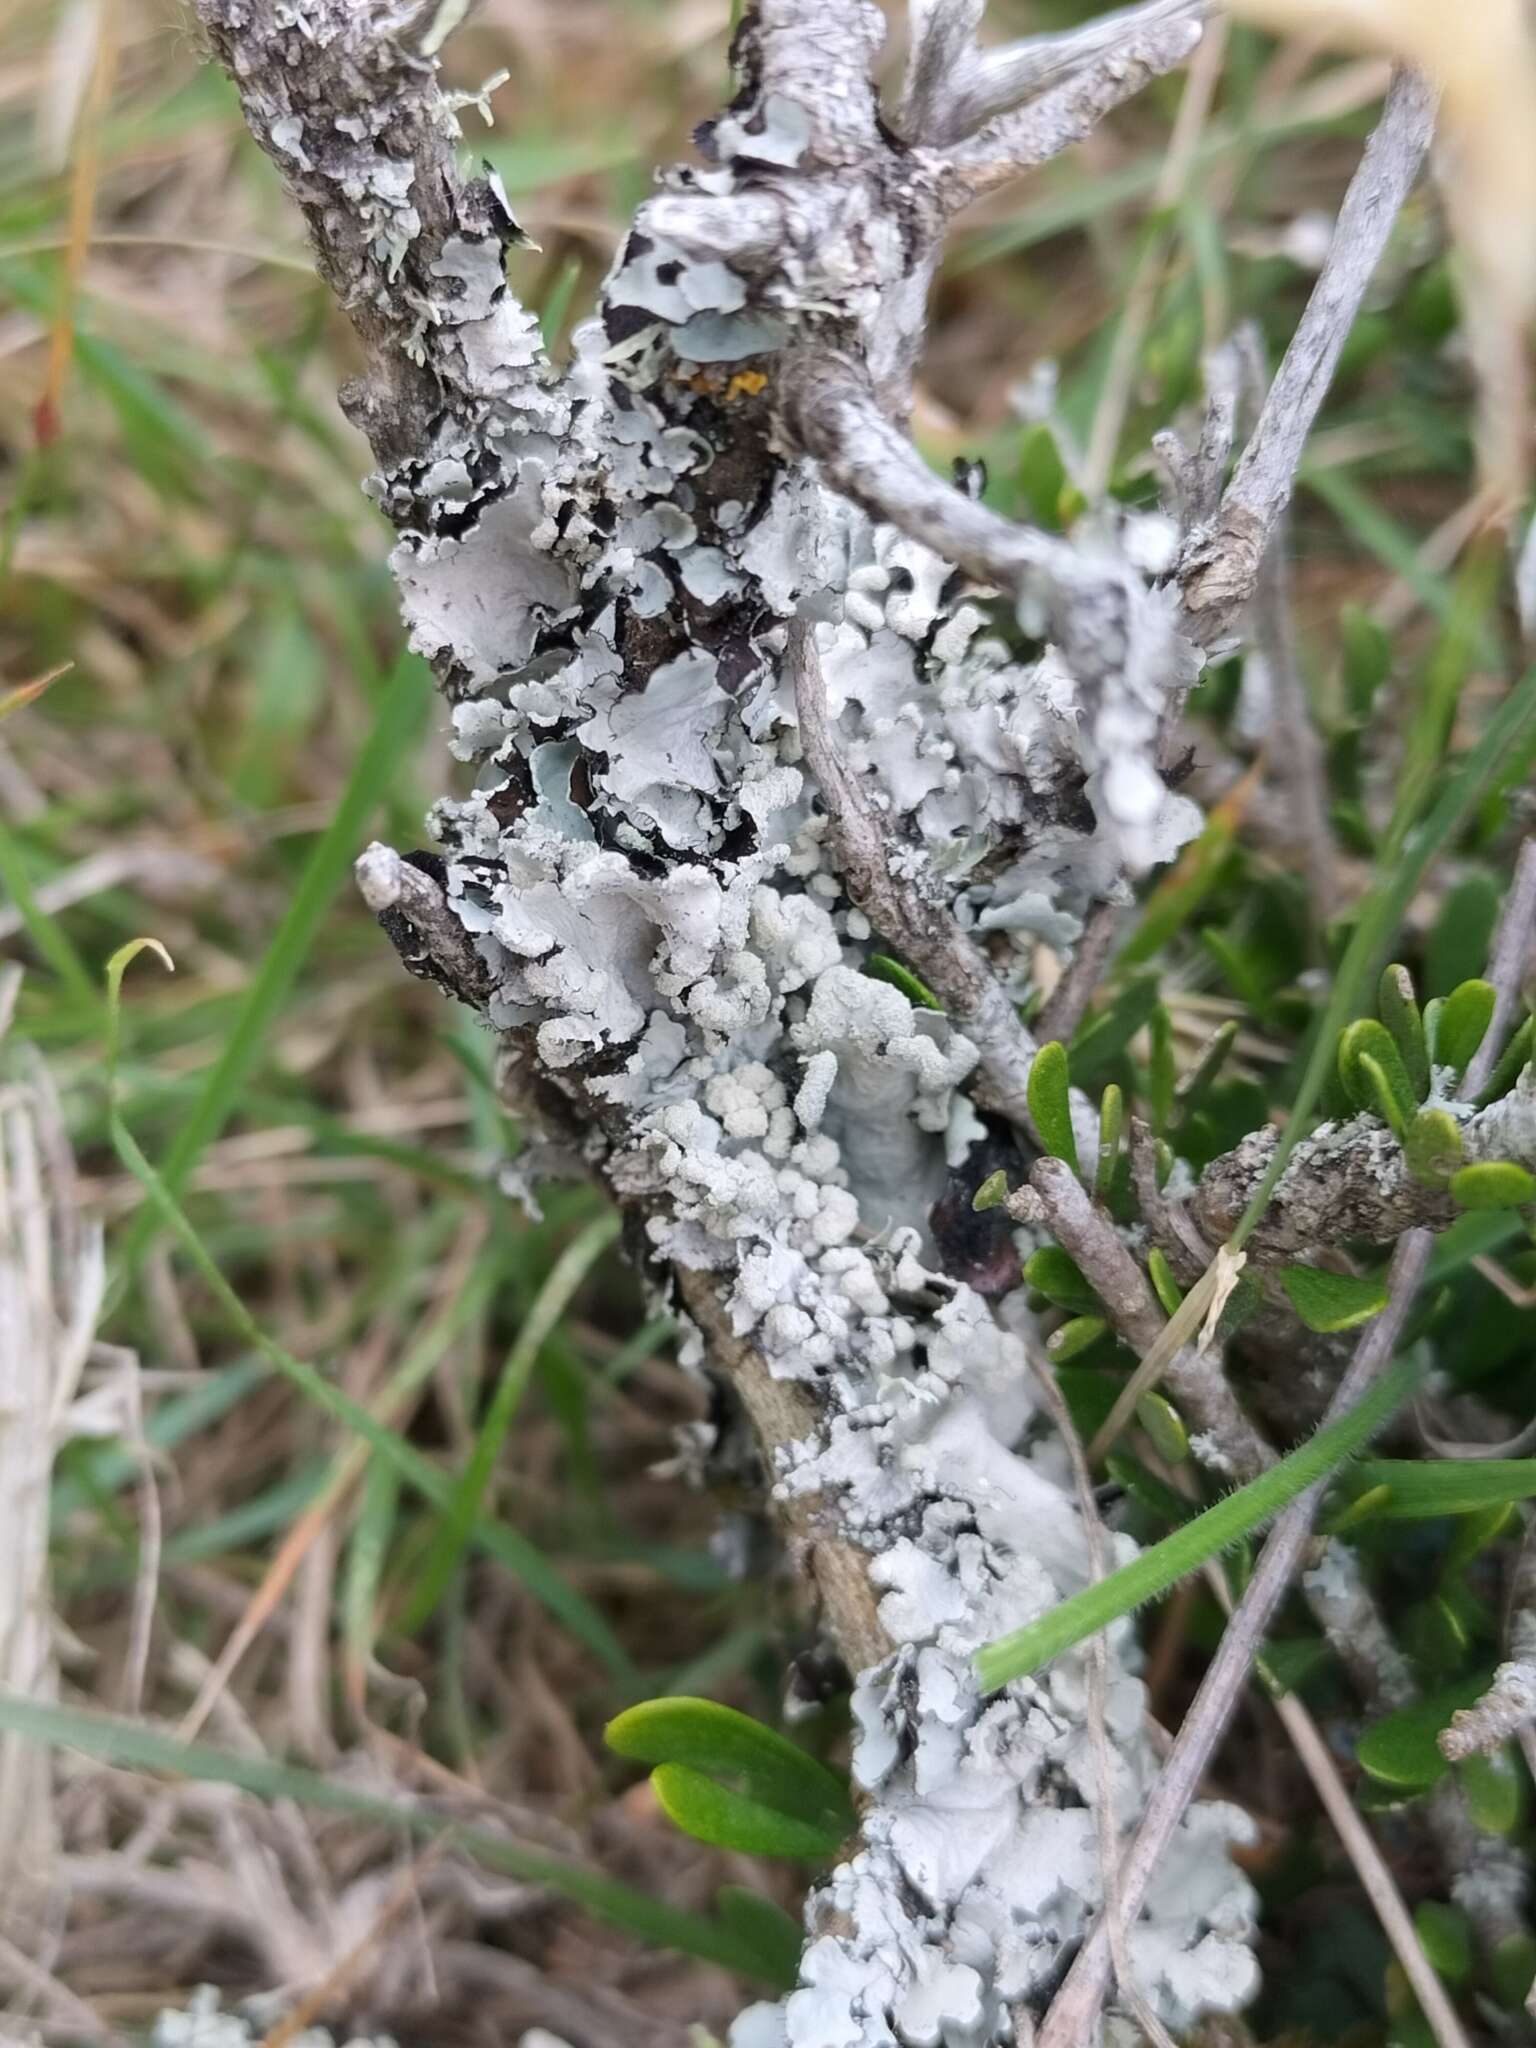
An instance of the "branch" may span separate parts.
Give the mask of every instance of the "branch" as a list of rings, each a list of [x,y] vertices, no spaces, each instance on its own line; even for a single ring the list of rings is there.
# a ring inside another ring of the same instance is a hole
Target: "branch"
[[[1270,1533],[1246,1591],[1225,1632],[1150,1799],[1119,1880],[1122,1909],[1132,1920],[1144,1902],[1153,1873],[1190,1803],[1246,1683],[1255,1656],[1304,1551],[1328,1486],[1325,1481],[1301,1496],[1284,1511]],[[1393,1261],[1389,1304],[1367,1330],[1327,1415],[1330,1422],[1354,1408],[1391,1360],[1428,1262],[1433,1240],[1426,1231],[1406,1237]],[[1076,2048],[1094,2036],[1098,2014],[1108,1983],[1111,1960],[1108,1932],[1102,1919],[1076,1959],[1037,2037],[1037,2048]]]
[[[897,839],[839,753],[827,719],[825,689],[811,625],[798,621],[790,626],[788,655],[802,746],[822,794],[839,873],[851,900],[939,997],[955,1025],[979,1051],[985,1105],[1018,1126],[1028,1129],[1027,1082],[1036,1044],[979,946],[958,925],[949,909],[904,876],[910,865],[910,850]]]
[[[1195,540],[1180,570],[1184,599],[1197,638],[1208,647],[1220,641],[1251,596],[1273,534],[1291,500],[1304,448],[1328,391],[1344,346],[1401,211],[1419,175],[1433,134],[1436,94],[1416,73],[1399,72],[1341,207],[1329,255],[1266,399],[1258,423],[1225,496],[1213,530]]]
[[[437,62],[412,39],[431,25],[391,0],[307,0],[302,9],[236,0],[197,0],[199,18],[238,88],[247,123],[305,215],[320,271],[356,330],[368,360],[365,374],[342,395],[345,408],[386,468],[428,449],[434,420],[446,406],[480,416],[493,394],[504,403],[535,398],[545,368],[536,325],[505,289],[502,254],[522,237],[502,198],[486,180],[462,181],[457,166],[458,119],[437,84]]]
[[[1001,117],[949,152],[948,208],[954,212],[1083,141],[1120,105],[1187,60],[1199,43],[1207,7],[1201,0],[1155,0],[1152,5],[1107,18],[1114,30],[1094,22],[1083,32],[1097,41],[1103,28],[1102,50],[1018,111]],[[962,86],[962,133],[969,127],[971,111],[985,105],[1007,79],[1007,59],[1000,53],[1001,64],[992,78],[984,74],[969,101]],[[1015,96],[1004,88],[1004,101]]]
[[[896,120],[899,131],[911,141],[932,146],[951,146],[1093,65],[1099,74],[1091,91],[1102,91],[1117,64],[1133,70],[1151,45],[1139,38],[1165,27],[1186,29],[1206,15],[1209,0],[1154,0],[1094,19],[1066,32],[1036,35],[990,49],[977,48],[974,37],[984,11],[982,0],[926,0],[915,25],[906,81]],[[1180,39],[1176,33],[1165,46],[1173,49]],[[1193,45],[1194,38],[1184,41],[1184,56]],[[1183,60],[1175,55],[1167,69]]]

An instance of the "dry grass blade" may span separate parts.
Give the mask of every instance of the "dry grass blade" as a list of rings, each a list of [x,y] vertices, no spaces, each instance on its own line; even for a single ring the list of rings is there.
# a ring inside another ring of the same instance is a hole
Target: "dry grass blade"
[[[105,1275],[100,1227],[81,1216],[69,1143],[52,1083],[40,1059],[7,1044],[0,1088],[0,1496],[5,1518],[5,1541],[0,1547],[0,1684],[45,1700],[55,1695],[54,1620],[49,1589],[49,1501],[54,1452],[70,1431],[72,1410],[101,1309]],[[16,1739],[0,1735],[0,1926],[35,1938],[53,1886],[54,1820],[50,1778]],[[20,976],[9,968],[0,987],[0,1017],[8,1018]]]

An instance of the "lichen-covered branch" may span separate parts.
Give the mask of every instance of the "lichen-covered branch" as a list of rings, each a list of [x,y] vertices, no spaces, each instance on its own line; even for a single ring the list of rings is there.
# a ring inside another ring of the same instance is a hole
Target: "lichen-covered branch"
[[[1068,144],[1197,41],[1202,7],[1158,0],[1052,44],[981,54],[969,0],[922,9],[899,127],[884,120],[872,81],[882,16],[869,0],[756,0],[735,38],[739,94],[639,210],[565,372],[552,371],[503,274],[517,229],[492,185],[459,175],[454,116],[404,0],[197,0],[253,128],[309,222],[323,270],[358,329],[368,365],[347,403],[371,439],[410,641],[433,662],[474,790],[433,810],[433,854],[366,853],[359,882],[403,957],[488,1018],[509,1098],[628,1211],[652,1279],[690,1318],[694,1358],[735,1389],[800,1570],[853,1674],[862,1838],[812,1900],[800,1990],[741,2018],[735,2048],[1002,2048],[1041,2010],[1099,1906],[1100,1763],[1088,1743],[1081,1659],[984,1699],[971,1652],[1084,1582],[1090,1561],[1068,1460],[1025,1370],[1033,1327],[1007,1213],[973,1214],[970,1194],[999,1161],[1027,1173],[1029,1036],[1018,1019],[1040,939],[1062,952],[1200,824],[1161,768],[1168,728],[1213,636],[1252,589],[1243,552],[1287,491],[1301,443],[1262,427],[1226,510],[1258,506],[1228,544],[1208,535],[1181,596],[1174,519],[1106,505],[1067,538],[1019,527],[931,474],[904,429],[929,284],[956,206]],[[1194,1804],[1176,1828],[1162,1893],[1131,1935],[1139,1998],[1175,2029],[1251,1994],[1253,1894],[1227,1853],[1244,1817]],[[1136,1824],[1155,1774],[1128,1626],[1109,1644],[1110,1832]],[[1312,410],[1367,274],[1333,266],[1304,348]],[[1386,209],[1427,110],[1401,86],[1369,160]],[[1248,1426],[1213,1365],[1187,1382],[1227,1433]],[[941,1013],[865,971],[885,951],[939,992]],[[1210,1182],[1213,1205],[1248,1172],[1244,1159]]]

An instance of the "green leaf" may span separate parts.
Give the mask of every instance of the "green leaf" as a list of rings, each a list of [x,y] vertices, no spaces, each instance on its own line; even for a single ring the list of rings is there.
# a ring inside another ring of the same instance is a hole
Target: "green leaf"
[[[1469,1756],[1456,1766],[1456,1772],[1473,1822],[1484,1832],[1501,1836],[1510,1835],[1519,1826],[1523,1802],[1521,1780],[1507,1749],[1499,1749],[1490,1754]]]
[[[1417,1520],[1474,1514],[1536,1497],[1536,1459],[1438,1460],[1363,1459],[1354,1469],[1361,1486],[1390,1488],[1391,1503],[1381,1511],[1386,1519]]]
[[[608,1922],[638,1937],[787,1989],[794,1979],[766,1973],[761,1955],[725,1925],[671,1905],[653,1891],[642,1891],[546,1851],[524,1845],[413,1800],[397,1803],[367,1794],[343,1776],[315,1773],[256,1754],[183,1743],[157,1728],[0,1692],[0,1727],[38,1744],[78,1751],[118,1768],[232,1786],[268,1803],[289,1800],[300,1806],[335,1813],[418,1840],[439,1840],[487,1867],[567,1897]]]
[[[1366,1729],[1358,1740],[1356,1754],[1361,1768],[1380,1783],[1407,1792],[1425,1791],[1440,1781],[1449,1767],[1438,1749],[1437,1737],[1450,1723],[1455,1712],[1472,1705],[1485,1693],[1493,1675],[1489,1670],[1462,1679],[1441,1692],[1393,1712]]]
[[[1465,1568],[1470,1562],[1512,1531],[1519,1521],[1513,1500],[1505,1500],[1459,1515],[1442,1567],[1442,1579],[1448,1579]]]
[[[1362,607],[1353,604],[1344,606],[1339,617],[1345,689],[1351,715],[1361,721],[1368,719],[1377,690],[1390,673],[1392,665],[1392,643],[1386,629]]]
[[[1423,1022],[1415,996],[1411,975],[1402,964],[1393,964],[1384,969],[1378,989],[1378,1013],[1397,1046],[1415,1097],[1421,1102],[1429,1088],[1430,1069]]]
[[[684,1764],[663,1764],[651,1773],[651,1782],[663,1811],[683,1831],[706,1844],[752,1855],[800,1858],[823,1862],[837,1855],[843,1834],[766,1805]]]
[[[1280,1271],[1281,1286],[1305,1326],[1319,1333],[1334,1333],[1355,1328],[1377,1315],[1388,1304],[1388,1290],[1379,1278],[1361,1278],[1306,1265],[1288,1265]]]
[[[852,1826],[854,1816],[843,1781],[787,1738],[743,1713],[707,1699],[672,1697],[642,1702],[615,1717],[604,1730],[604,1741],[615,1753],[652,1766],[685,1766],[695,1774],[722,1774],[738,1780],[748,1801],[831,1834],[835,1843]]]
[[[1512,1037],[1497,1061],[1486,1085],[1477,1098],[1476,1107],[1483,1108],[1500,1099],[1512,1089],[1524,1068],[1530,1063],[1536,1044],[1536,1020],[1528,1015]]]
[[[1426,1900],[1415,1910],[1414,1923],[1426,1956],[1439,1975],[1453,1983],[1462,1983],[1472,1971],[1473,1948],[1470,1924],[1460,1908],[1440,1901]]]
[[[1117,1450],[1109,1453],[1105,1461],[1105,1471],[1132,1499],[1159,1519],[1176,1528],[1188,1523],[1193,1513],[1191,1504],[1131,1453]]]
[[[1339,1510],[1320,1518],[1320,1526],[1326,1534],[1340,1534],[1351,1528],[1381,1517],[1387,1512],[1392,1499],[1391,1487],[1382,1483],[1369,1486]]]
[[[1074,1173],[1079,1173],[1077,1150],[1071,1114],[1069,1061],[1066,1049],[1058,1040],[1040,1047],[1030,1066],[1026,1087],[1028,1110],[1041,1144],[1048,1153],[1069,1165]]]
[[[806,1937],[800,1924],[772,1900],[742,1886],[721,1886],[714,1901],[720,1922],[762,1960],[762,1974],[767,1981],[795,1982]]]
[[[1101,1202],[1107,1200],[1118,1161],[1124,1122],[1124,1097],[1118,1085],[1111,1084],[1105,1088],[1101,1099],[1098,1152],[1093,1191],[1095,1199]]]
[[[977,1189],[972,1201],[973,1212],[980,1213],[1002,1206],[1007,1201],[1010,1190],[1006,1169],[999,1168],[986,1178]]]
[[[1520,1164],[1507,1161],[1489,1161],[1463,1167],[1453,1175],[1450,1184],[1451,1199],[1463,1210],[1495,1210],[1516,1208],[1536,1199],[1536,1177]]]
[[[1104,1304],[1076,1264],[1064,1250],[1054,1244],[1041,1247],[1029,1256],[1022,1269],[1026,1284],[1055,1304],[1077,1314],[1102,1314]]]
[[[1405,1130],[1419,1105],[1398,1047],[1385,1026],[1375,1019],[1358,1019],[1343,1032],[1339,1046],[1339,1071],[1346,1090],[1357,1109],[1374,1113],[1400,1133]]]
[[[1437,1107],[1420,1109],[1408,1126],[1402,1141],[1406,1164],[1414,1179],[1427,1187],[1445,1187],[1461,1164],[1464,1156],[1459,1124],[1447,1109]]]
[[[1536,1978],[1536,1935],[1521,1931],[1507,1936],[1497,1945],[1490,1963],[1490,1975],[1494,1995],[1500,2005],[1510,2010],[1518,2010],[1523,2007]]]
[[[1074,1318],[1056,1329],[1047,1340],[1046,1348],[1049,1356],[1058,1365],[1066,1363],[1098,1342],[1107,1332],[1109,1326],[1102,1316],[1084,1315]]]
[[[1495,989],[1487,981],[1475,979],[1463,982],[1443,1000],[1437,1020],[1434,1052],[1436,1063],[1451,1067],[1458,1076],[1464,1073],[1482,1042],[1493,1016],[1497,998]]]
[[[1063,525],[1064,493],[1069,478],[1055,438],[1048,424],[1041,422],[1027,431],[1021,441],[1018,459],[1018,479],[1025,500],[1037,523],[1051,531],[1060,531]]]
[[[1155,1391],[1149,1391],[1141,1395],[1137,1405],[1137,1418],[1159,1456],[1167,1464],[1179,1464],[1189,1457],[1190,1449],[1188,1433],[1178,1412],[1163,1395]]]
[[[1260,1220],[1297,1144],[1307,1135],[1342,1031],[1356,1009],[1389,936],[1415,896],[1432,861],[1458,831],[1532,725],[1536,710],[1536,667],[1530,667],[1504,697],[1490,717],[1475,747],[1447,773],[1438,800],[1389,865],[1384,865],[1362,905],[1339,966],[1281,1137],[1228,1243],[1239,1250]]]
[[[883,954],[872,954],[865,960],[865,972],[871,977],[894,986],[917,1008],[942,1013],[943,1006],[938,997],[910,970],[894,958]]]
[[[1148,1024],[1158,1006],[1158,978],[1149,974],[1133,978],[1109,1006],[1085,1022],[1074,1037],[1070,1049],[1071,1073],[1081,1087],[1093,1085],[1100,1071],[1122,1056],[1134,1036]]]
[[[1502,902],[1502,892],[1490,875],[1472,872],[1448,892],[1442,904],[1425,949],[1425,977],[1429,993],[1444,996],[1467,978],[1479,975],[1490,954],[1492,938]]]
[[[975,1658],[979,1683],[986,1692],[1026,1675],[1153,1598],[1266,1523],[1292,1499],[1325,1478],[1356,1453],[1386,1421],[1410,1390],[1417,1376],[1410,1362],[1391,1367],[1356,1407],[1257,1478],[1229,1494],[1131,1562],[1058,1605],[1022,1629],[986,1645]]]
[[[1153,1246],[1148,1253],[1148,1273],[1155,1293],[1166,1315],[1172,1317],[1183,1301],[1183,1291],[1179,1286],[1167,1257],[1159,1247]]]

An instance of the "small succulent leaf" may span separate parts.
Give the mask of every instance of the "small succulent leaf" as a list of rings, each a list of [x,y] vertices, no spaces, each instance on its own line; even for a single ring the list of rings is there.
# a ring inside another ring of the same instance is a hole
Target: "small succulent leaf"
[[[1093,1191],[1096,1200],[1103,1202],[1109,1194],[1118,1160],[1125,1115],[1123,1093],[1117,1084],[1109,1084],[1101,1097],[1098,1152]]]
[[[1442,1901],[1426,1900],[1419,1905],[1414,1914],[1415,1927],[1426,1955],[1438,1974],[1450,1983],[1461,1983],[1470,1973],[1473,1962],[1473,1948],[1470,1924],[1460,1908]]]
[[[1421,1102],[1429,1089],[1430,1069],[1423,1022],[1415,995],[1412,978],[1405,966],[1394,963],[1383,971],[1378,990],[1378,1013],[1397,1046],[1415,1096]]]
[[[1438,1051],[1439,1020],[1444,1004],[1444,997],[1433,997],[1423,1005],[1422,1017],[1427,1051],[1432,1065],[1441,1064]]]
[[[1518,1525],[1517,1508],[1512,1500],[1503,1500],[1458,1516],[1442,1565],[1442,1580],[1449,1580]]]
[[[1106,1334],[1108,1323],[1100,1316],[1085,1315],[1076,1317],[1059,1327],[1047,1340],[1047,1351],[1053,1361],[1059,1364],[1067,1362],[1086,1350]]]
[[[1367,1488],[1335,1513],[1324,1517],[1321,1524],[1326,1534],[1336,1535],[1370,1521],[1379,1519],[1389,1511],[1392,1498],[1391,1486],[1379,1484]]]
[[[1436,1036],[1436,1056],[1439,1064],[1450,1067],[1459,1075],[1464,1072],[1479,1048],[1491,1022],[1497,998],[1495,989],[1486,980],[1474,979],[1463,982],[1445,998],[1439,1015]]]
[[[1371,1100],[1368,1106],[1385,1122],[1402,1143],[1407,1136],[1408,1120],[1390,1074],[1370,1052],[1357,1054],[1357,1064],[1360,1075],[1370,1092]]]
[[[1449,1766],[1439,1751],[1437,1737],[1449,1725],[1454,1713],[1475,1703],[1491,1682],[1492,1670],[1482,1670],[1433,1695],[1391,1713],[1367,1728],[1357,1741],[1356,1754],[1360,1766],[1378,1783],[1411,1793],[1429,1789],[1444,1776]]]
[[[789,1857],[825,1861],[836,1855],[842,1839],[841,1832],[760,1803],[745,1793],[734,1790],[686,1764],[668,1763],[655,1768],[650,1779],[663,1812],[685,1833],[710,1845],[752,1855]]]
[[[1536,1936],[1522,1930],[1509,1935],[1497,1944],[1490,1961],[1490,1982],[1494,1997],[1501,2006],[1511,2011],[1522,2010],[1536,1978]]]
[[[1159,1456],[1166,1463],[1172,1465],[1182,1463],[1190,1454],[1189,1436],[1183,1421],[1178,1412],[1164,1396],[1155,1391],[1148,1391],[1141,1396],[1137,1404],[1137,1418]]]
[[[1281,1285],[1296,1312],[1308,1328],[1320,1333],[1333,1333],[1352,1329],[1370,1320],[1386,1306],[1389,1293],[1380,1279],[1362,1278],[1306,1265],[1288,1265],[1279,1272]]]
[[[771,1899],[742,1886],[722,1886],[716,1896],[716,1913],[723,1924],[761,1958],[766,1979],[794,1986],[805,1939],[800,1923]]]
[[[1474,1755],[1463,1760],[1455,1769],[1473,1822],[1486,1833],[1502,1836],[1510,1835],[1520,1823],[1522,1815],[1521,1781],[1506,1750],[1500,1749],[1488,1755]]]
[[[1148,1467],[1131,1453],[1117,1450],[1107,1454],[1105,1471],[1138,1504],[1174,1527],[1186,1522],[1194,1511],[1192,1504],[1150,1471]]]
[[[840,1835],[852,1822],[852,1811],[845,1785],[835,1774],[778,1732],[736,1710],[706,1699],[675,1697],[642,1702],[618,1715],[604,1730],[605,1742],[615,1753],[649,1765],[681,1764],[695,1771],[738,1778],[750,1799],[783,1813],[813,1821]]]
[[[1376,1114],[1396,1129],[1404,1128],[1418,1108],[1418,1101],[1395,1041],[1384,1025],[1375,1019],[1360,1019],[1348,1026],[1340,1038],[1339,1072],[1355,1108]]]
[[[1057,1040],[1040,1047],[1031,1063],[1026,1088],[1028,1109],[1041,1143],[1049,1154],[1064,1161],[1075,1173],[1079,1173],[1077,1149],[1071,1113],[1069,1063],[1066,1048]]]
[[[1076,1314],[1103,1314],[1102,1301],[1071,1256],[1054,1244],[1041,1247],[1029,1256],[1022,1269],[1026,1284],[1055,1304]]]
[[[1437,1107],[1420,1109],[1409,1124],[1402,1141],[1406,1164],[1412,1177],[1423,1186],[1444,1187],[1463,1162],[1464,1154],[1459,1125],[1447,1109]]]
[[[1179,1286],[1167,1257],[1159,1247],[1154,1246],[1148,1252],[1148,1273],[1154,1290],[1165,1314],[1171,1317],[1182,1303],[1183,1291]]]
[[[885,982],[897,988],[917,1008],[942,1013],[943,1005],[931,989],[898,960],[883,954],[872,954],[865,960],[865,972],[871,977]]]
[[[987,1177],[977,1189],[972,1201],[973,1212],[981,1213],[1002,1206],[1007,1200],[1010,1190],[1006,1169],[999,1168]]]
[[[1329,1664],[1332,1656],[1327,1642],[1320,1637],[1297,1637],[1268,1642],[1264,1645],[1257,1662],[1261,1677],[1275,1696],[1281,1696],[1296,1691],[1312,1675]]]
[[[1536,1177],[1515,1161],[1488,1161],[1462,1167],[1450,1180],[1451,1198],[1463,1210],[1493,1210],[1517,1208],[1536,1199]]]
[[[1527,1016],[1499,1057],[1485,1087],[1477,1098],[1476,1106],[1481,1108],[1501,1099],[1513,1088],[1521,1073],[1530,1062],[1536,1047],[1536,1019]]]

